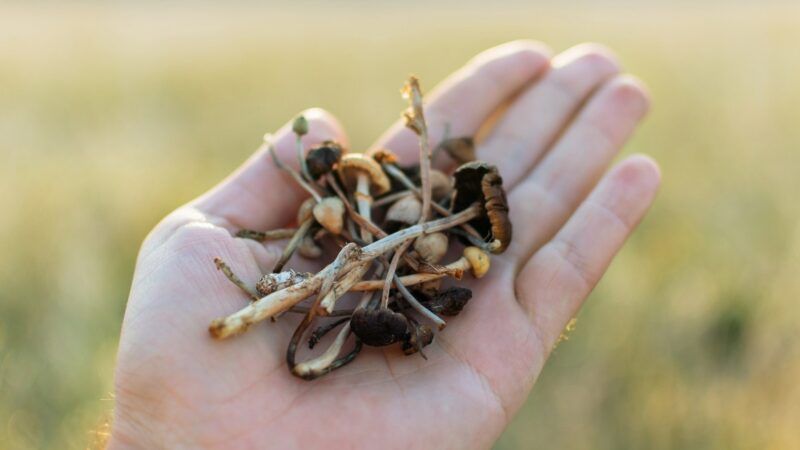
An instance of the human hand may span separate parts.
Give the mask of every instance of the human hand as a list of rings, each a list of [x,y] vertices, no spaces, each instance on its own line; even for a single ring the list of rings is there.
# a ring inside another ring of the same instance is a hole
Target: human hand
[[[220,255],[251,285],[277,260],[281,248],[231,236],[239,228],[270,229],[290,224],[304,193],[260,151],[237,171],[205,195],[171,213],[147,237],[140,252],[121,335],[116,372],[115,412],[110,447],[156,448],[352,448],[486,448],[494,442],[523,403],[566,323],[573,317],[653,200],[661,178],[655,162],[643,156],[628,157],[605,174],[607,167],[648,109],[648,97],[639,81],[619,74],[619,67],[608,51],[592,44],[576,47],[551,59],[543,46],[525,41],[506,44],[483,52],[427,96],[426,115],[434,144],[449,123],[451,136],[473,135],[494,115],[499,117],[493,130],[478,144],[478,158],[497,165],[504,180],[516,234],[505,254],[493,256],[491,272],[479,282],[466,282],[474,298],[425,351],[428,359],[404,356],[398,348],[365,348],[355,363],[309,383],[288,374],[283,352],[297,322],[286,320],[254,326],[247,334],[221,342],[208,337],[208,322],[242,308],[250,301],[215,269],[213,258]],[[343,130],[327,112],[309,109],[310,133],[303,138],[307,147],[328,138],[347,143]],[[406,162],[417,161],[417,136],[397,122],[376,144],[392,149]],[[289,124],[276,133],[276,149],[285,161],[294,161],[294,137]]]

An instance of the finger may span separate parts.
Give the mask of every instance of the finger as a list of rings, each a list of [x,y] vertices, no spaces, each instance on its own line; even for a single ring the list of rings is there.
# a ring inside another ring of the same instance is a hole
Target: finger
[[[529,231],[515,235],[514,246],[509,249],[511,256],[521,263],[525,261],[561,227],[596,183],[646,113],[649,106],[649,98],[642,84],[631,77],[618,76],[606,84],[596,92],[556,144],[529,175],[513,188],[510,194],[510,203],[515,206],[511,216],[515,226]]]
[[[279,227],[292,221],[301,202],[308,194],[286,173],[275,166],[266,148],[261,148],[233,173],[210,191],[195,201],[194,205],[203,212],[223,218],[235,227],[262,230]],[[335,140],[346,145],[346,137],[340,124],[331,114],[323,110],[314,108],[303,112],[309,123],[309,133],[304,136],[302,141],[306,149],[325,140]],[[292,130],[292,123],[287,123],[274,136],[277,156],[286,164],[296,169],[299,165],[296,155],[296,137]]]
[[[530,171],[540,158],[552,144],[590,94],[620,70],[616,58],[610,50],[595,44],[584,44],[572,48],[554,58],[552,64],[553,68],[537,83],[527,88],[511,106],[486,140],[478,149],[478,157],[497,164],[508,186],[513,186]]]
[[[511,42],[489,49],[478,55],[436,87],[427,98],[425,113],[431,144],[438,143],[448,125],[450,136],[473,136],[492,112],[549,67],[549,51],[542,44],[525,40]],[[393,125],[378,141],[372,148],[386,147],[397,153],[402,163],[414,163],[418,161],[418,136],[404,126],[404,121],[400,120]]]
[[[602,276],[616,253],[644,215],[654,199],[660,182],[660,174],[657,164],[649,157],[638,155],[626,159],[611,171],[600,183],[553,240],[540,249],[523,267],[517,278],[515,287],[520,303],[528,312],[545,349],[551,349],[569,320],[574,317],[584,300]]]

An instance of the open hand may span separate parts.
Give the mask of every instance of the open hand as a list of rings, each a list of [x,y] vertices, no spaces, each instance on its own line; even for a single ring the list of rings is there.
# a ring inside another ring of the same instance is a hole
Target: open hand
[[[273,229],[290,224],[305,193],[272,164],[269,155],[258,151],[241,168],[209,192],[169,215],[152,231],[141,248],[124,322],[118,355],[114,420],[110,446],[152,448],[489,448],[522,405],[565,325],[574,315],[652,202],[661,179],[656,164],[645,156],[629,156],[606,173],[607,167],[648,110],[649,100],[640,82],[623,75],[611,52],[595,45],[581,45],[552,58],[542,45],[521,40],[493,48],[477,56],[427,96],[426,114],[434,145],[449,123],[451,136],[474,135],[487,120],[498,120],[490,133],[478,144],[478,158],[497,165],[505,181],[515,234],[507,253],[492,258],[492,269],[486,277],[469,285],[474,298],[425,351],[428,359],[405,355],[397,348],[365,348],[354,363],[310,383],[291,376],[285,366],[285,347],[298,320],[261,323],[241,336],[223,341],[212,340],[206,329],[211,320],[243,308],[250,300],[224,278],[212,262],[215,255],[224,258],[246,282],[253,284],[280,255],[280,246],[231,237],[238,228]],[[303,138],[307,147],[330,138],[347,144],[345,133],[330,114],[317,109],[304,112],[312,130]],[[394,150],[406,163],[417,161],[417,136],[397,122],[376,144]],[[276,149],[285,161],[296,161],[290,125],[276,132]],[[443,169],[452,168],[444,158],[436,163]]]

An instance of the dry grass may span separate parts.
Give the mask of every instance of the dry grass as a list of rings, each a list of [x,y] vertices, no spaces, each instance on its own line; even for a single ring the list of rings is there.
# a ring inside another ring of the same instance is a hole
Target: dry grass
[[[366,146],[403,108],[396,91],[410,70],[430,82],[441,78],[480,49],[512,38],[537,37],[559,49],[590,39],[615,47],[628,68],[649,82],[656,102],[652,117],[626,150],[652,153],[663,165],[666,181],[657,205],[599,286],[567,342],[561,344],[527,404],[498,444],[499,448],[799,448],[800,346],[795,336],[799,318],[800,216],[800,160],[799,7],[790,5],[697,7],[688,1],[681,6],[637,7],[630,4],[532,7],[442,6],[426,11],[412,36],[408,34],[409,13],[396,6],[320,8],[194,7],[189,11],[151,7],[0,7],[0,249],[0,448],[83,448],[109,409],[115,346],[138,243],[157,219],[233,169],[257,144],[261,135],[301,109],[318,104],[341,116],[356,147]]]

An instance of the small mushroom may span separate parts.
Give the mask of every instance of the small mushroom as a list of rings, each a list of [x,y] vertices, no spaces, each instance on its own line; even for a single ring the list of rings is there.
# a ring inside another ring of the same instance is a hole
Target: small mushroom
[[[326,197],[319,202],[311,209],[314,217],[318,223],[331,233],[338,236],[342,231],[344,224],[344,220],[345,206],[341,199],[337,197]]]
[[[472,137],[459,137],[443,140],[437,147],[435,151],[443,150],[453,159],[460,164],[467,163],[476,160],[474,141]]]
[[[321,144],[310,149],[306,157],[306,163],[310,174],[313,179],[318,179],[324,175],[331,172],[340,160],[344,151],[341,145],[334,141],[326,141]]]
[[[502,179],[499,174],[496,167],[481,161],[476,161],[460,166],[453,175],[454,179],[455,194],[453,202],[453,211],[458,212],[478,201],[483,207],[486,214],[469,222],[478,232],[487,237],[490,248],[493,253],[502,253],[510,243],[512,236],[512,225],[509,218],[509,207],[502,184]]]
[[[446,234],[441,232],[434,232],[436,233],[424,234],[416,238],[413,248],[422,259],[429,264],[438,264],[448,251],[448,238]]]
[[[472,273],[475,278],[482,278],[488,271],[490,267],[490,259],[488,253],[477,247],[472,246],[464,248],[463,256],[469,263]]]
[[[355,181],[356,186],[355,195],[359,214],[371,221],[371,214],[372,194],[379,195],[388,192],[391,187],[390,181],[378,162],[368,155],[357,153],[352,153],[343,156],[338,165],[339,174],[345,183]],[[371,242],[372,234],[362,228],[362,238],[366,241]]]
[[[406,335],[408,327],[408,321],[404,315],[383,308],[377,309],[367,309],[362,307],[357,309],[353,314],[350,322],[353,333],[367,345],[372,346],[385,346],[402,340]]]
[[[387,211],[385,219],[390,222],[403,223],[401,224],[410,225],[415,224],[419,221],[422,206],[420,200],[415,196],[411,195],[402,198],[395,202]]]

